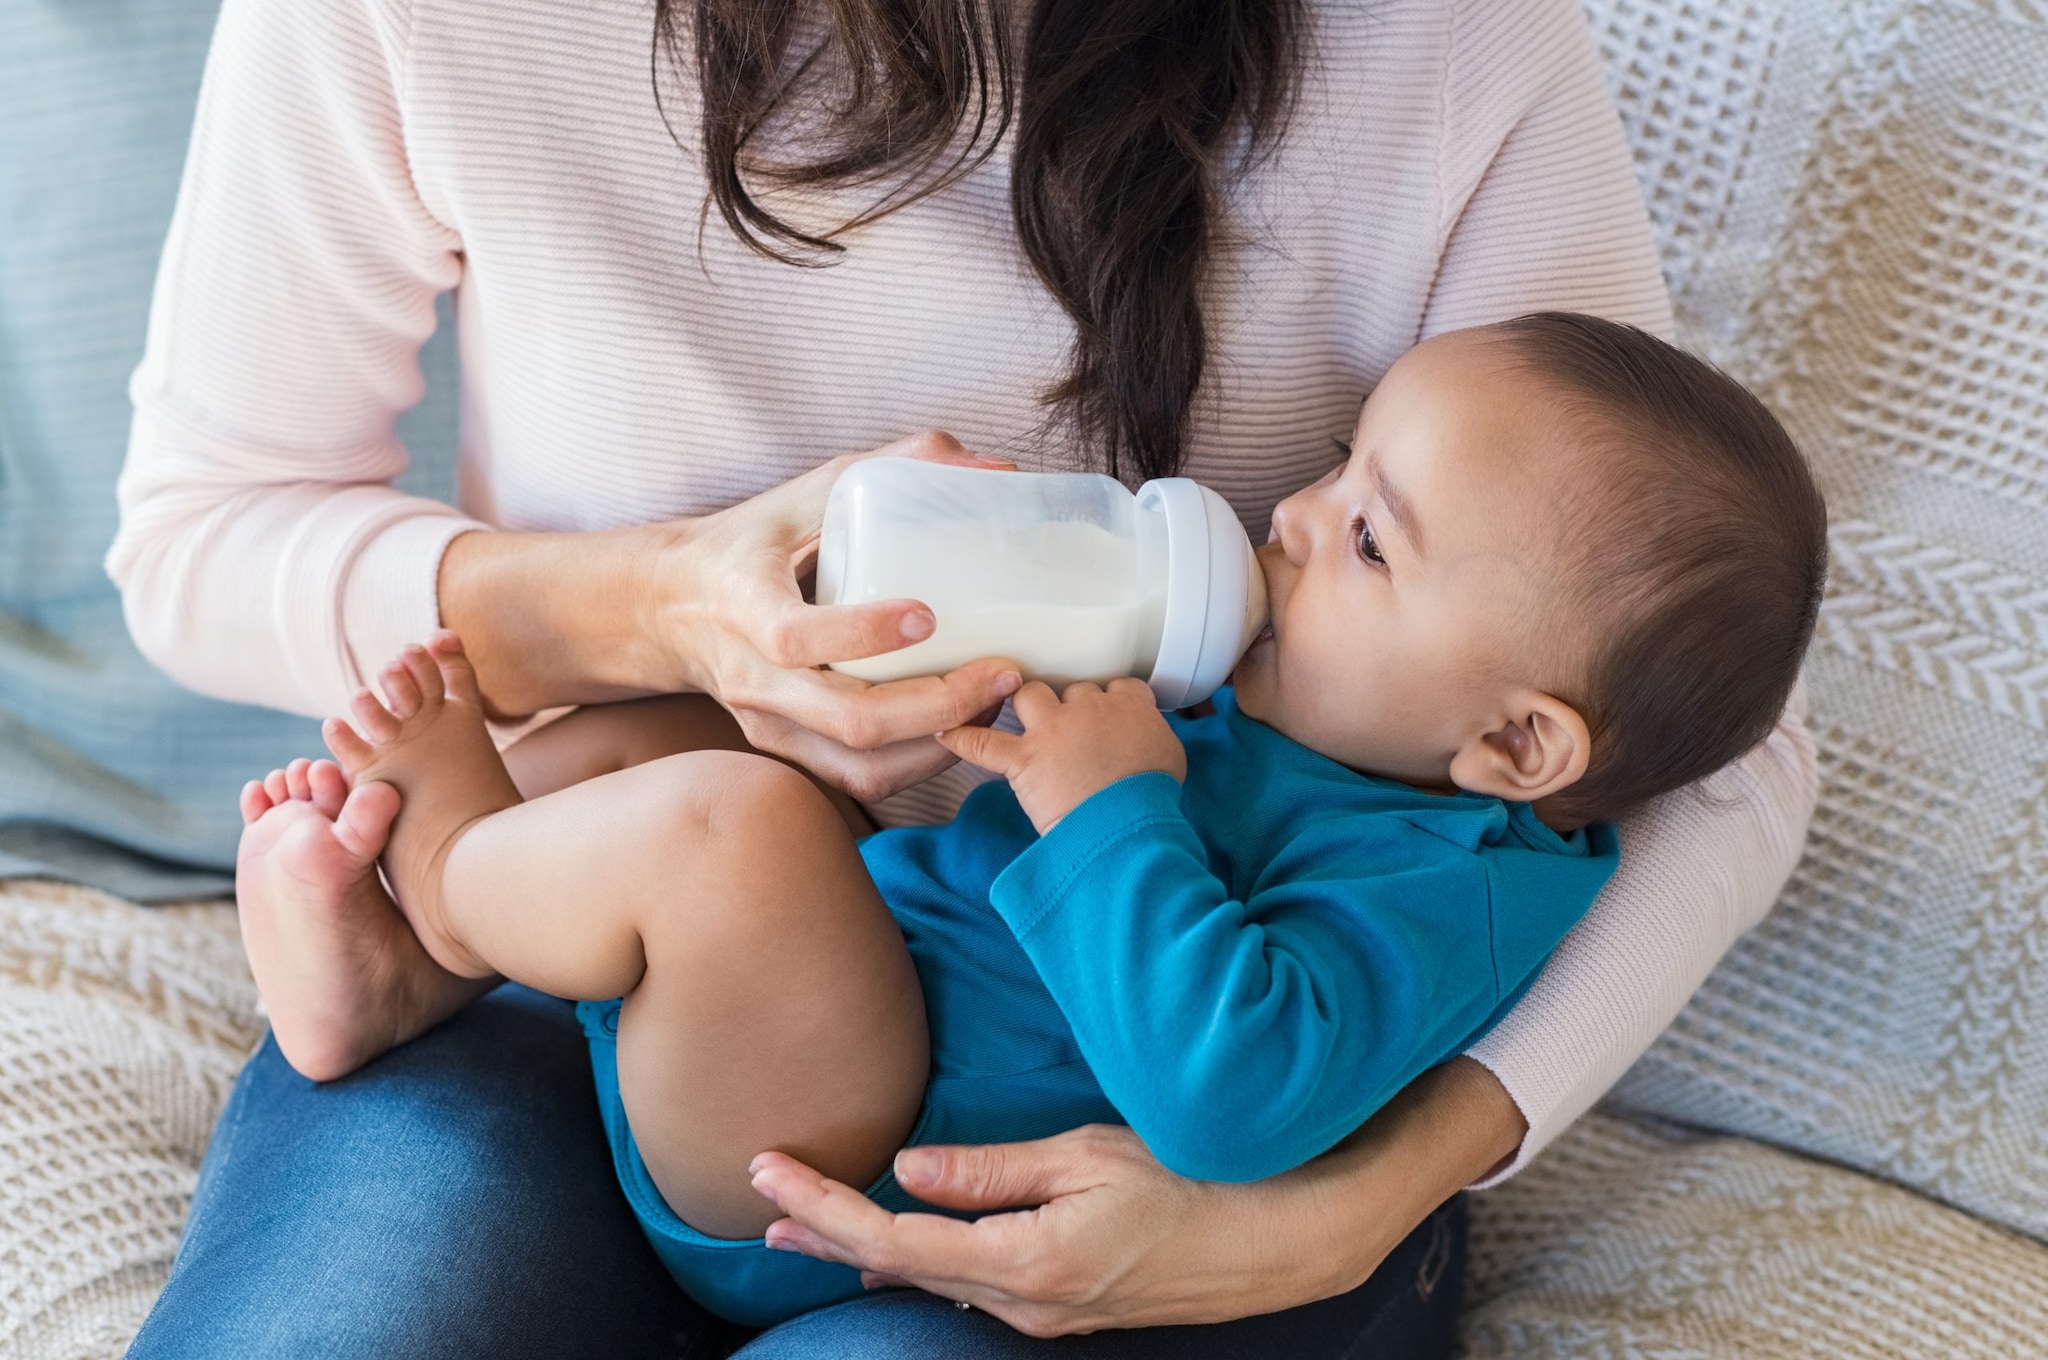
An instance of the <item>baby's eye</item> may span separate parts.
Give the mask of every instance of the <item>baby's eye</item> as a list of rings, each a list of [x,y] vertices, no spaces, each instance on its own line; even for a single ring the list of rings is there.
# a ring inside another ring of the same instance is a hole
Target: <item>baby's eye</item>
[[[1354,521],[1357,549],[1361,557],[1374,564],[1383,567],[1387,564],[1369,523],[1361,518]]]

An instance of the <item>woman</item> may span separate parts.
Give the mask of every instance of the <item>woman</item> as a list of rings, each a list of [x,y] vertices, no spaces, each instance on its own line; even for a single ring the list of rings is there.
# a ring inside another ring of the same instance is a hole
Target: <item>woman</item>
[[[992,667],[872,688],[811,667],[923,636],[921,606],[807,607],[794,575],[829,482],[828,458],[934,425],[1027,467],[1088,464],[1135,478],[1180,469],[1222,490],[1256,532],[1279,497],[1332,465],[1361,395],[1418,336],[1552,306],[1668,329],[1671,320],[1626,152],[1593,49],[1572,0],[1500,6],[1477,0],[1042,0],[1037,4],[672,0],[568,6],[532,0],[228,0],[210,60],[182,196],[162,265],[111,567],[144,652],[196,690],[311,713],[334,712],[372,666],[441,621],[463,633],[500,714],[682,691],[715,697],[756,746],[803,764],[891,821],[946,815],[969,780],[925,735],[992,709]],[[1463,1262],[1459,1188],[1522,1166],[1638,1054],[1790,871],[1813,795],[1812,748],[1792,715],[1705,800],[1681,795],[1624,827],[1625,868],[1534,987],[1475,1051],[1426,1076],[1337,1151],[1293,1174],[1248,1187],[1177,1181],[1121,1130],[903,1160],[906,1187],[940,1204],[1048,1207],[967,1224],[882,1214],[813,1175],[777,1179],[778,1240],[933,1292],[887,1291],[766,1333],[744,1355],[1036,1355],[1041,1335],[1096,1330],[1083,1349],[1106,1355],[1290,1354],[1446,1354]],[[349,1080],[312,1087],[265,1047],[242,1077],[209,1153],[177,1269],[132,1354],[349,1353],[717,1354],[737,1342],[688,1305],[653,1264],[613,1187],[576,1026],[557,1002],[454,980],[412,1002],[411,1044]],[[389,488],[406,461],[391,420],[420,395],[416,354],[444,290],[458,288],[466,420],[460,512]],[[919,436],[901,450],[960,458],[951,439]],[[361,951],[410,947],[395,919]]]

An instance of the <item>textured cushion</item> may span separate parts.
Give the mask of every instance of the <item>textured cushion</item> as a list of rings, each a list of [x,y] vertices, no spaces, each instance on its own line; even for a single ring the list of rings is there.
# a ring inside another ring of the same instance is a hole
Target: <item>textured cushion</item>
[[[0,0],[0,355],[0,875],[51,870],[143,898],[226,890],[238,824],[233,796],[248,773],[318,749],[317,726],[304,719],[201,699],[154,671],[133,648],[101,561],[115,529],[114,480],[124,456],[129,416],[125,384],[141,353],[152,278],[176,189],[216,0],[153,0],[84,4],[71,0]],[[410,485],[432,495],[452,485],[454,410],[453,353],[447,326],[425,359],[432,394],[402,427],[418,457]]]
[[[1658,230],[1685,338],[1764,393],[1811,454],[1831,504],[1833,575],[1809,672],[1824,786],[1807,853],[1782,903],[1732,954],[1614,1097],[1621,1106],[1740,1133],[1875,1172],[2038,1236],[2048,1236],[2048,603],[2048,80],[2048,4],[1874,0],[1820,6],[1808,0],[1591,0]]]
[[[1870,1177],[1735,1138],[1640,1125],[1596,1111],[1568,1132],[1520,1177],[1474,1199],[1471,1282],[1462,1332],[1467,1360],[1800,1360],[1828,1357],[2016,1360],[2048,1354],[2048,1247]]]
[[[15,1360],[119,1355],[164,1283],[212,1125],[238,1070],[263,1031],[231,908],[217,904],[142,908],[75,887],[21,882],[0,885],[0,1148],[0,1354]]]

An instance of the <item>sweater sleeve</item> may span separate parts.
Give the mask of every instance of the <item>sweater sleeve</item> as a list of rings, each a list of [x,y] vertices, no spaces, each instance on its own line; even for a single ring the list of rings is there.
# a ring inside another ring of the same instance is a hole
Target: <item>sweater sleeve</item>
[[[422,203],[407,164],[400,107],[408,13],[394,0],[225,0],[208,60],[180,195],[159,269],[144,356],[130,383],[135,412],[127,463],[117,486],[122,522],[107,559],[137,645],[154,663],[189,687],[218,697],[311,713],[336,712],[375,666],[435,626],[438,560],[450,538],[476,524],[437,502],[403,495],[389,485],[408,463],[393,423],[424,394],[417,352],[434,329],[434,300],[461,278],[460,239]]]
[[[990,895],[1057,1003],[1104,1092],[1163,1165],[1187,1177],[1233,1181],[1255,1180],[1300,1165],[1343,1139],[1401,1087],[1476,1031],[1503,994],[1494,966],[1488,881],[1479,857],[1395,817],[1357,819],[1342,849],[1305,842],[1290,845],[1244,901],[1234,900],[1180,808],[1180,784],[1165,774],[1135,775],[1100,791],[1065,817],[999,876]]]
[[[1733,942],[1765,915],[1799,859],[1818,789],[1816,749],[1805,725],[1806,701],[1803,681],[1772,734],[1743,760],[1697,783],[1665,795],[1620,823],[1621,867],[1522,998],[1468,1054],[1496,1074],[1528,1119],[1529,1129],[1515,1157],[1480,1183],[1494,1184],[1519,1170],[1603,1094],[1670,1023]]]
[[[1542,309],[1577,310],[1628,321],[1669,338],[1674,326],[1646,211],[1595,45],[1576,0],[1533,0],[1513,6],[1458,0],[1447,69],[1440,178],[1444,252],[1422,330],[1425,336]],[[1817,792],[1816,759],[1805,725],[1803,689],[1766,742],[1727,771],[1661,799],[1621,823],[1622,866],[1519,1002],[1468,1054],[1495,1073],[1528,1120],[1528,1131],[1515,1156],[1482,1184],[1492,1184],[1520,1169],[1598,1098],[1657,1037],[1736,939],[1767,912],[1798,858]]]

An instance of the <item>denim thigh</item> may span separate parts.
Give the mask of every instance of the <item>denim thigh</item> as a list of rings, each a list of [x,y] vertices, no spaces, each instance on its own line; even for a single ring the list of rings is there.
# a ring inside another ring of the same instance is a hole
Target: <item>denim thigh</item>
[[[1367,1282],[1349,1293],[1285,1311],[1211,1325],[1110,1331],[1046,1340],[1026,1337],[981,1311],[962,1311],[946,1300],[915,1291],[887,1290],[801,1316],[761,1335],[731,1357],[736,1360],[975,1360],[1361,1360],[1445,1360],[1452,1352],[1465,1281],[1468,1206],[1462,1193],[1443,1205],[1397,1247]]]
[[[1204,1327],[1144,1329],[1038,1342],[986,1316],[913,1291],[886,1290],[801,1317],[752,1339],[689,1302],[651,1251],[617,1185],[597,1107],[582,1030],[571,1005],[507,984],[441,1026],[350,1077],[321,1086],[296,1075],[268,1040],[240,1076],[206,1156],[182,1245],[166,1288],[128,1354],[136,1360],[200,1357],[591,1357],[768,1360],[1087,1357],[1091,1360],[1212,1360],[1283,1355],[1311,1360],[1435,1360],[1449,1354],[1463,1283],[1466,1226],[1462,1196],[1437,1211],[1355,1292],[1288,1311]]]
[[[169,1282],[130,1351],[134,1360],[174,1357],[580,1357],[667,1357],[722,1354],[745,1335],[711,1319],[679,1291],[650,1249],[618,1187],[598,1113],[584,1038],[571,1005],[507,984],[435,1029],[345,1079],[318,1085],[294,1073],[268,1039],[240,1076],[206,1155],[187,1227]]]

